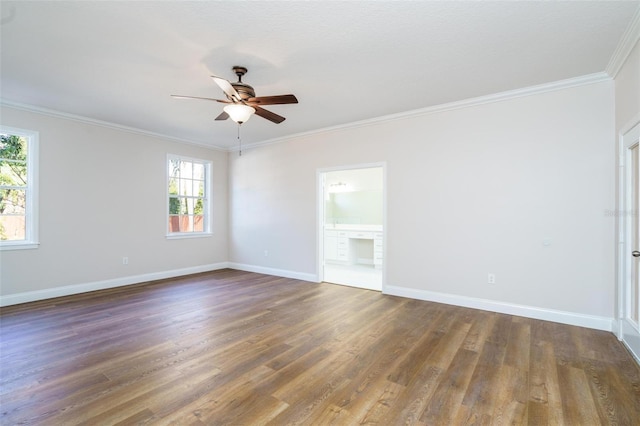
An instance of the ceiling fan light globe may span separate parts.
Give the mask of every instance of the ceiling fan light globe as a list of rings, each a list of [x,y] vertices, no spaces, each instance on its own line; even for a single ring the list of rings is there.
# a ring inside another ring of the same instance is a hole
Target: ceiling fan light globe
[[[240,124],[245,122],[255,113],[255,109],[250,106],[242,104],[231,104],[224,107],[223,109],[229,116],[233,121]]]

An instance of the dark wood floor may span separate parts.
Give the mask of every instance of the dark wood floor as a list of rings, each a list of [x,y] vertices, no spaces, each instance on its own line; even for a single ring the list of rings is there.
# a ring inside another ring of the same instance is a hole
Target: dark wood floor
[[[143,424],[245,425],[326,424],[347,425],[356,424],[483,425],[492,424],[640,425],[640,368],[611,333],[385,295],[376,292],[328,284],[319,284],[231,270],[222,271],[4,308],[0,314],[1,346],[1,424],[86,425]]]

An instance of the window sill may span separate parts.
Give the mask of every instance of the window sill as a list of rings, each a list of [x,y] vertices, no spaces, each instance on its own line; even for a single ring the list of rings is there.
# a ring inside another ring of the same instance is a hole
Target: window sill
[[[210,237],[214,234],[210,232],[201,232],[199,233],[177,233],[167,234],[166,237],[168,239],[178,239],[199,238],[203,238]]]
[[[37,249],[40,243],[38,242],[5,242],[0,244],[0,251],[16,250]]]

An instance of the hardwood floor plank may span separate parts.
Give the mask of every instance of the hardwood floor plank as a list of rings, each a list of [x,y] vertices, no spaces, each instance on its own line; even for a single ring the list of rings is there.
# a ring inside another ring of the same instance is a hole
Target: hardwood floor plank
[[[142,424],[153,418],[153,414],[149,409],[145,409],[141,411],[116,423],[111,423],[115,426],[124,426],[138,424]]]
[[[528,371],[530,362],[529,360],[531,343],[530,345],[530,324],[523,322],[519,322],[513,321],[511,325],[510,337],[506,347],[504,364],[524,371]],[[527,398],[523,397],[519,399],[522,403]]]
[[[409,424],[417,424],[431,398],[440,382],[443,371],[439,368],[431,365],[426,365],[411,383],[403,389],[401,388],[401,392],[396,401],[385,413],[380,423],[382,425],[398,423]]]
[[[611,423],[627,424],[640,423],[640,407],[633,402],[640,399],[640,388],[638,380],[621,382],[619,378],[619,369],[605,361],[595,361],[586,365],[586,372],[589,382],[592,395],[595,401],[597,401],[596,407],[601,418],[606,418]],[[624,410],[623,407],[630,407],[632,410]]]
[[[640,368],[612,333],[386,295],[377,292],[330,284],[318,284],[242,271],[222,270],[2,308],[0,314],[0,424],[55,425],[174,424],[178,425],[353,424],[472,425],[515,424],[548,425],[636,424],[640,418]]]
[[[561,395],[564,418],[564,423],[569,425],[574,424],[579,424],[592,425],[601,424],[606,422],[606,418],[600,418],[590,391],[589,384],[583,370],[580,368],[574,367],[569,363],[558,366],[558,378]]]
[[[493,404],[494,408],[491,418],[497,424],[520,424],[527,423],[526,414],[527,400],[517,397],[522,394],[522,389],[527,389],[527,373],[517,368],[504,364],[500,367],[496,383],[496,396]]]
[[[465,339],[463,347],[464,349],[480,353],[484,344],[487,339],[489,334],[493,329],[498,315],[490,312],[480,312],[475,320],[471,320],[471,327]]]
[[[425,335],[408,350],[405,356],[401,358],[401,361],[388,376],[388,380],[406,387],[411,380],[414,379],[418,372],[422,369],[424,364],[429,356],[435,349],[443,338],[445,333],[437,332],[430,332],[425,329]]]
[[[356,423],[360,424],[367,425],[383,424],[382,420],[387,414],[391,406],[395,406],[402,393],[406,388],[403,386],[386,380],[377,386],[378,389],[383,389],[381,394],[377,396],[375,402],[369,406],[367,410],[360,415],[360,420]]]
[[[529,400],[527,403],[527,418],[528,420],[526,424],[533,426],[544,425],[558,425],[561,423],[554,423],[550,421],[548,416],[549,412],[545,404],[540,402]]]
[[[465,391],[467,387],[479,357],[478,353],[461,348],[456,354],[449,367],[442,375],[440,382],[420,419],[423,422],[427,424],[441,424],[450,423],[451,419],[456,419],[458,410],[465,395]]]

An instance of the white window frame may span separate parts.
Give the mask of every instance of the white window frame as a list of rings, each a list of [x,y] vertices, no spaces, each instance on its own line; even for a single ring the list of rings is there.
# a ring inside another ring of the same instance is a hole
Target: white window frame
[[[25,224],[25,240],[19,240],[7,241],[0,240],[0,251],[8,250],[35,249],[39,247],[38,226],[39,221],[38,208],[39,201],[38,192],[39,140],[39,132],[6,126],[0,124],[0,132],[4,134],[9,134],[19,136],[25,138],[27,142],[27,172],[26,201]]]
[[[212,235],[211,227],[212,217],[212,162],[208,160],[180,155],[168,154],[165,165],[166,176],[165,181],[166,205],[165,209],[166,215],[166,239],[172,239],[194,238],[207,237]],[[204,165],[204,169],[205,177],[204,181],[203,218],[203,231],[199,232],[170,232],[169,224],[170,218],[170,203],[171,195],[169,189],[170,175],[169,170],[170,164],[172,160],[178,160],[199,163]]]

